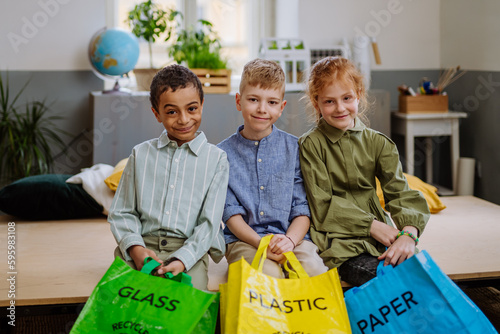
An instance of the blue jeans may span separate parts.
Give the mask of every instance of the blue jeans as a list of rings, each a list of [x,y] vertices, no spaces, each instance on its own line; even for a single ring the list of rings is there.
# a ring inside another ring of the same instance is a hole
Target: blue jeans
[[[342,280],[354,286],[359,286],[365,283],[373,278],[377,276],[377,267],[380,261],[376,257],[368,253],[364,253],[352,258],[351,258],[338,267],[338,272]]]

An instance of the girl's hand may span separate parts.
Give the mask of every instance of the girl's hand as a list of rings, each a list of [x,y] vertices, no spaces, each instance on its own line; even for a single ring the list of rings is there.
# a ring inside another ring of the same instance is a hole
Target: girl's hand
[[[380,260],[384,260],[384,266],[390,264],[394,266],[400,264],[405,260],[409,258],[415,254],[416,244],[415,240],[409,236],[405,235],[401,235],[378,259]],[[416,236],[418,235],[418,230],[413,226],[405,226],[402,230],[410,233]]]
[[[162,261],[161,261],[153,250],[142,247],[144,246],[137,245],[133,245],[135,246],[132,246],[127,250],[130,256],[133,260],[138,270],[140,271],[144,265],[144,260],[148,257],[152,257],[152,258],[160,263],[162,263]],[[160,264],[157,268],[157,269],[160,268]]]
[[[384,260],[384,267],[390,264],[394,266],[400,264],[405,260],[409,258],[414,255],[416,246],[414,240],[408,236],[404,235],[398,238],[382,255],[377,258],[380,260]]]
[[[276,255],[280,255],[286,252],[291,251],[295,248],[293,241],[289,239],[290,238],[285,235],[281,234],[275,234],[271,240],[270,240],[268,248],[268,254],[271,253]]]
[[[396,240],[397,235],[399,232],[399,230],[383,222],[377,220],[373,220],[370,231],[371,236],[376,240],[385,246],[390,247]]]

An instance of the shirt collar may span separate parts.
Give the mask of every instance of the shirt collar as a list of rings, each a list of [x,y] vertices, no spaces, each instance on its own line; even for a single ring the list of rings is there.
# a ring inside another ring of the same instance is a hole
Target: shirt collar
[[[194,139],[188,142],[181,145],[181,147],[185,145],[198,157],[199,153],[203,146],[207,141],[206,137],[203,131],[199,131]],[[167,134],[166,130],[163,130],[158,140],[157,148],[160,149],[170,144],[170,143],[174,143],[176,148],[178,143],[174,141],[169,138]]]
[[[272,140],[273,137],[277,135],[278,130],[273,124],[272,127],[272,132],[267,136],[263,138],[259,141],[253,140],[248,139],[242,136],[240,132],[241,132],[242,129],[243,131],[244,125],[240,125],[242,126],[239,126],[237,131],[236,134],[239,141],[244,144],[247,145],[255,146],[255,142],[264,142],[268,140]]]
[[[352,128],[346,131],[338,129],[330,125],[322,118],[319,120],[318,127],[321,132],[333,143],[335,143],[343,136],[345,132],[359,132],[366,128],[362,121],[357,117],[355,119],[355,126]]]

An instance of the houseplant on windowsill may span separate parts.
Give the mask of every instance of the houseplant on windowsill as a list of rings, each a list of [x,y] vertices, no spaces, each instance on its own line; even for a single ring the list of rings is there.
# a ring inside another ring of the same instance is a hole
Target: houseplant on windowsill
[[[199,76],[204,86],[205,93],[229,93],[231,85],[230,86],[231,71],[227,67],[227,60],[220,54],[221,48],[220,38],[214,30],[212,23],[206,20],[199,19],[197,28],[192,26],[182,29],[178,26],[176,33],[177,37],[173,45],[169,47],[169,54],[178,64],[182,64],[186,66]],[[176,12],[176,16],[182,17],[182,13]]]
[[[136,5],[133,9],[128,12],[128,16],[126,20],[133,33],[136,37],[141,38],[148,43],[149,61],[149,68],[143,69],[137,68],[133,70],[137,80],[138,90],[149,90],[149,86],[153,76],[159,70],[153,66],[153,44],[163,37],[163,41],[168,41],[171,36],[172,30],[175,26],[175,17],[177,12],[171,9],[164,10],[152,1],[148,0]]]
[[[12,98],[10,94],[9,81],[7,71],[5,82],[1,73],[0,74],[0,186],[27,176],[49,173],[54,163],[53,152],[55,148],[59,148],[64,152],[67,147],[60,135],[69,135],[68,133],[57,128],[53,121],[63,118],[55,115],[49,115],[49,106],[43,101],[34,101],[26,103],[24,112],[20,111],[17,103],[28,84],[29,80]]]

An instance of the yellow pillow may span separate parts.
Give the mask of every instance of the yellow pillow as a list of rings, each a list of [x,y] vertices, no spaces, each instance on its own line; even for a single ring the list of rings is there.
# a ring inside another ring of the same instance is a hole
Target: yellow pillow
[[[446,207],[441,201],[437,193],[437,188],[419,179],[418,177],[404,173],[407,180],[408,184],[411,189],[420,191],[423,195],[427,202],[431,214],[437,213],[446,208]],[[378,179],[376,179],[377,188],[376,191],[381,205],[385,210],[385,203],[382,190]]]
[[[116,191],[117,188],[122,174],[128,160],[128,158],[125,158],[118,162],[110,176],[105,179],[104,181],[109,188],[113,191]]]

